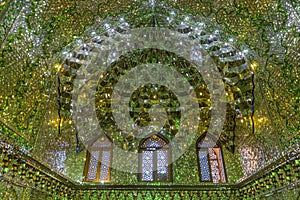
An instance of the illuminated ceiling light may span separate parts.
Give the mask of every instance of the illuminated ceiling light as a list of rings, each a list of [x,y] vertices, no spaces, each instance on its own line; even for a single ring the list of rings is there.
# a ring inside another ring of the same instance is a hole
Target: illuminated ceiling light
[[[255,62],[251,63],[250,68],[253,70],[251,71],[256,71],[257,66],[258,68],[258,64],[255,60]]]

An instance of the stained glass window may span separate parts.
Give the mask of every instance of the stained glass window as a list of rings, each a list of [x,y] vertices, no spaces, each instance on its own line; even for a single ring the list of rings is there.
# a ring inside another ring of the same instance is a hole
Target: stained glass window
[[[198,161],[200,176],[200,180],[204,182],[222,183],[226,182],[226,178],[223,159],[222,154],[221,148],[217,145],[213,144],[216,143],[208,137],[203,137],[198,141],[197,145]]]
[[[110,140],[104,136],[97,139],[89,149],[87,153],[87,157],[86,162],[84,174],[84,181],[91,182],[109,182],[110,180],[110,168],[112,160],[111,161],[112,153],[112,144]]]
[[[201,180],[204,181],[211,181],[210,170],[209,166],[209,162],[207,154],[207,151],[205,150],[199,150],[199,160],[201,175]]]
[[[153,135],[141,142],[140,147],[140,161],[139,170],[140,174],[139,177],[140,181],[156,182],[163,181],[171,181],[171,163],[171,158],[170,156],[171,150],[169,147],[168,143],[162,136],[158,135]]]
[[[153,171],[153,151],[144,151],[142,155],[142,180],[147,181],[152,181],[154,180]]]
[[[150,137],[144,141],[142,143],[140,147],[143,148],[150,148],[152,147],[157,148],[161,147],[160,148],[168,144],[166,142],[165,140],[160,137],[162,136],[154,135]]]

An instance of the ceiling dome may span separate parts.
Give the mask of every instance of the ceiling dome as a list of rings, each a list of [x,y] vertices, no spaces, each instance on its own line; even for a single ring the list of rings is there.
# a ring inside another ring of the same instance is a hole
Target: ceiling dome
[[[100,188],[120,186],[133,187],[138,185],[146,192],[148,186],[172,187],[175,193],[167,193],[175,199],[181,194],[175,192],[177,185],[183,185],[192,191],[213,186],[199,181],[196,150],[199,138],[206,137],[207,148],[222,148],[224,160],[227,180],[223,179],[226,190],[230,188],[238,197],[246,197],[242,192],[260,190],[259,183],[279,182],[283,176],[292,185],[294,171],[298,166],[300,118],[299,112],[300,38],[300,2],[291,0],[235,1],[224,0],[210,1],[177,0],[121,1],[5,1],[0,1],[0,38],[1,42],[0,61],[0,133],[1,158],[4,175],[8,180],[10,172],[27,173],[32,179],[37,180],[33,172],[42,173],[43,184],[58,184],[59,191],[69,191],[94,189],[99,186],[84,182],[82,176],[87,159],[86,149],[95,146],[97,141],[111,143],[115,168],[138,169],[140,144],[147,138],[161,136],[172,150],[174,175],[172,182],[156,184],[138,182],[134,173],[125,173],[112,169],[112,180]],[[156,196],[149,193],[119,193],[110,194],[135,198]],[[211,193],[202,193],[195,197],[204,198]],[[65,179],[67,190],[60,185]],[[8,197],[19,195],[11,191]],[[187,193],[189,198],[198,193]],[[213,191],[217,196],[222,194]]]

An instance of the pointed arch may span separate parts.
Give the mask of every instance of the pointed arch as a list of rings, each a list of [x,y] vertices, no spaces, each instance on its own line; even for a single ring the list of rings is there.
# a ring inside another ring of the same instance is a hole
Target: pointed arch
[[[159,134],[154,134],[140,142],[139,151],[139,181],[154,182],[162,182],[171,181],[172,174],[171,157],[171,147],[168,140]]]
[[[110,178],[112,159],[112,143],[110,139],[108,137],[104,136],[100,136],[88,149],[86,159],[84,173],[84,181],[87,182],[110,182]]]
[[[216,142],[215,138],[205,133],[198,139],[196,144],[197,154],[197,160],[198,164],[200,181],[203,182],[224,183],[226,182],[226,176],[222,151],[220,143]]]

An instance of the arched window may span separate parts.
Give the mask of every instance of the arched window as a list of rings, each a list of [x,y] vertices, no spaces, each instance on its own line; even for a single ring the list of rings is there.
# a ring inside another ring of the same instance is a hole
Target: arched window
[[[110,140],[105,136],[102,136],[96,140],[89,148],[87,152],[87,154],[84,173],[84,181],[89,182],[110,182],[110,174],[112,158],[112,144]]]
[[[154,182],[171,181],[171,149],[166,139],[159,135],[153,135],[144,140],[140,143],[139,158],[139,180],[141,181]]]
[[[221,148],[217,145],[211,146],[215,143],[214,142],[209,136],[205,137],[206,135],[206,134],[198,140],[197,145],[197,149],[198,161],[200,180],[204,182],[222,183],[226,183],[226,178],[223,159],[222,152]]]

